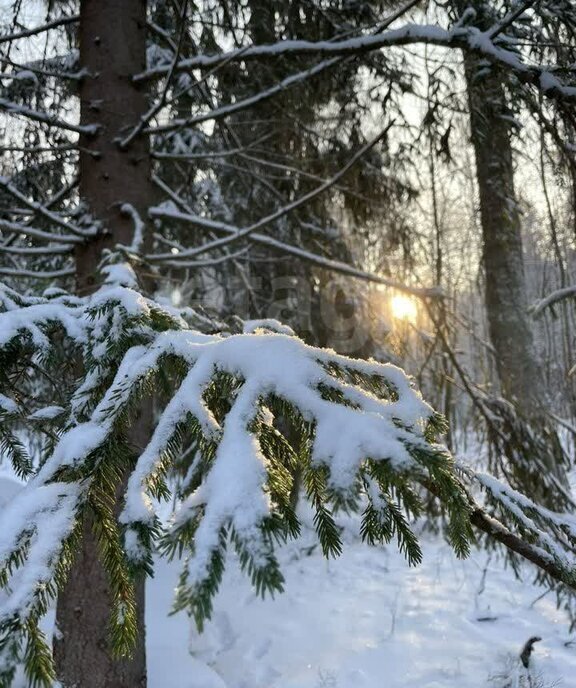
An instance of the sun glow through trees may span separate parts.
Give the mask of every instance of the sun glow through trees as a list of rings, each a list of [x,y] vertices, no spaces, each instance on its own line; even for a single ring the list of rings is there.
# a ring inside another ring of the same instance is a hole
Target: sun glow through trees
[[[391,314],[395,319],[415,322],[417,315],[417,306],[415,300],[409,297],[401,294],[397,294],[391,298],[390,304]]]

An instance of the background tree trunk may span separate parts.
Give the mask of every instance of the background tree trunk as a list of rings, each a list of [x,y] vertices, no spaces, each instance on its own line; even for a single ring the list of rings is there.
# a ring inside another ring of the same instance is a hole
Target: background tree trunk
[[[475,150],[483,242],[483,263],[485,275],[485,298],[490,337],[496,353],[496,361],[503,395],[525,414],[532,415],[538,410],[542,389],[529,319],[523,260],[521,219],[515,192],[509,116],[503,84],[496,73],[477,78],[479,68],[475,61],[467,60],[466,70],[472,141]]]
[[[507,477],[514,486],[553,508],[567,506],[562,493],[566,480],[564,467],[565,455],[556,432],[545,415],[546,390],[534,346],[528,307],[522,241],[522,222],[515,191],[510,112],[503,78],[496,69],[488,70],[474,58],[465,56],[465,70],[470,110],[471,137],[476,157],[476,173],[479,192],[485,281],[485,300],[490,338],[493,346],[502,396],[514,406],[512,415],[501,407],[503,423],[499,426],[495,450],[508,458]]]
[[[146,95],[133,86],[131,76],[146,67],[146,0],[82,0],[79,41],[81,65],[90,72],[81,85],[81,122],[101,125],[97,135],[83,138],[80,143],[80,195],[92,217],[101,223],[106,231],[98,240],[78,247],[76,254],[77,289],[81,293],[88,293],[97,286],[97,268],[104,248],[131,243],[134,229],[133,221],[120,211],[122,203],[130,203],[145,221],[146,210],[154,196],[154,188],[150,180],[151,168],[147,136],[137,137],[127,150],[121,150],[116,139],[136,124],[147,108]],[[110,611],[110,592],[107,577],[99,560],[96,539],[92,531],[91,519],[87,517],[83,525],[82,549],[57,604],[57,635],[54,649],[59,679],[65,687],[80,686],[84,688],[127,688],[146,686],[146,666],[144,612],[144,580],[136,582],[136,597],[139,613],[139,637],[132,659],[116,660],[112,658],[107,636]],[[152,422],[151,405],[141,409],[140,417],[133,427],[131,441],[136,451],[145,444]]]

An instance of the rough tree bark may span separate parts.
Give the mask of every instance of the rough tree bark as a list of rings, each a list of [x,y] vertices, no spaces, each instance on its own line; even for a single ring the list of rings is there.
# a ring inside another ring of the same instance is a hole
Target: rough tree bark
[[[542,391],[529,319],[524,269],[521,220],[515,190],[509,116],[504,87],[498,75],[488,75],[477,78],[479,67],[474,60],[466,59],[467,86],[470,106],[471,136],[475,152],[480,205],[483,245],[483,262],[485,274],[485,298],[490,337],[496,353],[496,362],[503,394],[520,409],[530,415],[537,411]]]
[[[150,180],[151,168],[147,137],[137,137],[127,150],[121,150],[116,141],[120,134],[136,124],[147,107],[146,95],[132,84],[131,76],[145,68],[146,42],[146,0],[81,0],[79,39],[81,64],[88,70],[89,76],[83,80],[80,91],[82,124],[97,123],[101,127],[95,136],[80,139],[80,195],[94,219],[102,223],[105,232],[98,239],[78,248],[76,254],[77,288],[80,293],[89,293],[97,284],[97,267],[104,249],[119,244],[131,244],[134,229],[133,221],[120,211],[122,203],[130,203],[143,218],[155,190]],[[98,558],[97,547],[89,516],[83,525],[83,544],[66,586],[58,598],[57,611],[57,634],[54,651],[59,679],[65,688],[131,688],[146,686],[146,666],[144,620],[144,580],[136,584],[140,634],[132,659],[117,660],[112,657],[107,636],[110,607],[110,592],[107,577]],[[133,428],[131,440],[135,450],[144,442],[151,423],[151,407],[145,407]]]
[[[514,168],[510,113],[504,78],[497,68],[486,69],[485,63],[470,55],[465,55],[464,61],[470,116],[471,137],[476,157],[476,175],[479,191],[485,282],[485,300],[490,338],[494,349],[502,396],[513,405],[517,415],[508,415],[506,424],[501,428],[499,445],[509,458],[508,477],[515,486],[550,506],[560,506],[558,499],[565,484],[564,455],[556,433],[545,416],[546,395],[534,345],[528,309],[522,241],[522,222],[514,182]],[[473,4],[480,28],[488,29],[495,22],[486,0],[476,0]]]

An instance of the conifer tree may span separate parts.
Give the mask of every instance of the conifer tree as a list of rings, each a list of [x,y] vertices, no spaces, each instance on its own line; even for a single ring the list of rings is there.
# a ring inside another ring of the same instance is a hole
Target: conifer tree
[[[298,535],[300,524],[290,499],[295,473],[301,474],[322,552],[333,557],[343,549],[334,514],[341,507],[362,509],[361,536],[372,545],[394,540],[411,564],[422,558],[411,520],[422,511],[422,490],[430,491],[442,506],[447,537],[458,557],[469,552],[472,524],[532,562],[553,579],[573,588],[576,535],[571,517],[547,510],[497,480],[459,467],[438,440],[446,426],[400,369],[388,364],[357,360],[306,345],[287,327],[273,321],[249,322],[235,333],[190,308],[175,308],[153,294],[165,268],[192,268],[233,258],[235,250],[248,242],[374,283],[391,285],[422,298],[438,298],[438,290],[407,286],[267,235],[268,225],[304,206],[339,182],[365,154],[378,146],[389,125],[353,153],[334,174],[248,225],[212,218],[189,207],[178,190],[154,181],[149,145],[163,152],[167,133],[175,147],[190,142],[196,124],[251,107],[250,97],[218,108],[195,102],[191,116],[165,121],[167,106],[189,83],[179,77],[200,68],[216,71],[223,65],[293,52],[311,61],[291,79],[253,94],[265,99],[324,68],[323,62],[391,46],[427,42],[478,52],[554,98],[574,99],[574,88],[539,66],[528,65],[472,25],[432,26],[401,24],[414,1],[397,10],[379,33],[355,28],[354,36],[328,42],[284,41],[268,46],[241,46],[228,53],[198,54],[181,59],[178,38],[165,34],[168,49],[146,51],[146,31],[163,34],[143,0],[81,0],[78,8],[67,2],[50,2],[45,24],[24,29],[17,11],[0,38],[15,88],[1,94],[0,110],[15,122],[22,152],[0,180],[5,202],[0,219],[4,278],[25,280],[18,289],[4,284],[0,290],[0,441],[16,472],[29,482],[0,516],[0,685],[10,685],[18,662],[23,660],[31,685],[50,685],[55,677],[54,661],[37,624],[59,592],[64,597],[94,582],[73,572],[79,551],[91,565],[97,552],[109,597],[100,610],[108,608],[108,646],[86,626],[69,624],[57,653],[63,685],[144,685],[141,580],[153,570],[154,554],[185,556],[175,606],[192,614],[200,628],[209,616],[230,548],[236,551],[241,565],[259,593],[281,591],[283,580],[274,545]],[[52,32],[41,58],[19,63],[10,46]],[[510,528],[484,511],[470,493],[471,482],[491,493]],[[56,155],[61,166],[40,185],[22,164],[38,155],[37,170],[51,167],[41,156]],[[175,487],[169,476],[185,449],[194,456],[185,482]],[[157,503],[176,491],[178,508],[170,525],[160,522]],[[194,228],[196,244],[174,243],[170,228],[177,223]],[[195,21],[181,2],[180,34]],[[130,657],[136,649],[135,662],[113,664],[111,657]],[[156,407],[155,419],[146,420],[152,400]],[[51,286],[30,289],[31,279]]]

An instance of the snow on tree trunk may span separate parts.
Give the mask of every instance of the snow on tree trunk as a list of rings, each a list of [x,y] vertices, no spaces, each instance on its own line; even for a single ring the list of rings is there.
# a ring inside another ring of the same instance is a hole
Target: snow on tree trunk
[[[149,141],[146,135],[136,138],[128,150],[122,150],[115,139],[128,127],[134,126],[147,108],[146,93],[132,85],[131,76],[146,67],[146,0],[81,0],[80,62],[91,74],[81,85],[81,122],[96,122],[101,126],[98,135],[81,140],[80,165],[80,194],[89,214],[109,230],[90,243],[79,245],[75,255],[78,293],[84,294],[93,291],[97,283],[96,269],[102,256],[102,251],[119,243],[129,247],[136,239],[135,217],[145,217],[147,207],[154,197],[154,188],[150,181]],[[109,622],[111,611],[111,594],[108,577],[99,558],[98,545],[91,518],[85,518],[81,550],[71,571],[66,586],[57,603],[57,635],[54,646],[58,675],[64,686],[132,688],[146,685],[146,666],[144,612],[144,579],[139,580],[136,585],[139,634],[131,659],[115,659],[110,651]],[[148,402],[133,428],[130,439],[136,447],[144,445],[151,428],[151,409]]]

